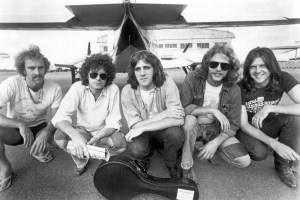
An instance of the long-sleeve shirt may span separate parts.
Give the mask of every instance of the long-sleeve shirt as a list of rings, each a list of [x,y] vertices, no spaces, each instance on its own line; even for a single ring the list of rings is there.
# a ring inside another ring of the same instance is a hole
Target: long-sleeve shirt
[[[230,129],[224,132],[230,136],[235,136],[236,132],[240,125],[241,111],[241,92],[239,87],[235,83],[231,86],[223,85],[220,95],[219,107],[218,109],[226,116],[230,123]],[[204,98],[206,80],[201,75],[196,72],[198,71],[193,71],[187,75],[182,85],[182,90],[180,94],[181,96],[181,101],[187,115],[191,114],[197,107],[203,106],[203,102]]]
[[[58,122],[66,120],[72,123],[72,117],[77,110],[77,125],[85,128],[86,130],[91,132],[98,131],[104,128],[113,128],[119,130],[121,126],[120,122],[121,118],[120,107],[120,94],[118,86],[114,84],[109,85],[104,88],[99,96],[96,101],[88,86],[81,85],[81,82],[75,82],[71,87],[63,99],[59,108],[56,114],[52,120],[53,125],[56,126]]]
[[[143,102],[140,92],[139,86],[136,90],[131,88],[130,83],[123,88],[122,93],[122,106],[125,117],[129,128],[130,128],[136,123],[147,119],[147,113],[145,105]],[[179,91],[174,81],[169,77],[165,77],[167,78],[164,84],[160,88],[155,88],[156,104],[158,112],[159,113],[163,111],[172,106],[178,106],[182,107],[180,100]]]

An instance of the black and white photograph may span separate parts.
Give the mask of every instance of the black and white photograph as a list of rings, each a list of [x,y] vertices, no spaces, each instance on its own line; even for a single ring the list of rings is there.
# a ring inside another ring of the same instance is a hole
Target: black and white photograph
[[[143,0],[0,0],[0,200],[182,200],[300,200],[300,1],[292,0]]]

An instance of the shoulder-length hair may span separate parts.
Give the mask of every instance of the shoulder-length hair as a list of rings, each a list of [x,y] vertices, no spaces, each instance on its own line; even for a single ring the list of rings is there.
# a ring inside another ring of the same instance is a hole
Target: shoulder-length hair
[[[248,53],[244,65],[243,78],[242,80],[248,91],[255,89],[255,85],[254,81],[250,75],[250,69],[252,64],[255,59],[259,57],[260,58],[264,61],[265,66],[266,66],[270,73],[270,77],[268,87],[271,91],[278,91],[280,90],[279,83],[280,79],[281,71],[279,64],[274,54],[271,49],[264,47],[258,47],[253,49]]]
[[[42,59],[44,62],[46,71],[48,71],[50,64],[50,63],[46,57],[45,58],[43,54],[41,54],[40,49],[38,46],[34,45],[30,45],[28,49],[25,49],[16,55],[15,60],[15,66],[18,73],[23,76],[26,76],[25,69],[25,60],[29,59],[32,60],[38,60]]]
[[[238,72],[240,68],[240,63],[235,54],[233,49],[231,47],[224,45],[216,45],[207,51],[202,60],[201,67],[196,69],[196,73],[200,76],[204,78],[206,80],[208,76],[209,68],[209,63],[214,55],[218,53],[223,54],[227,56],[229,60],[229,64],[233,67],[229,70],[226,76],[223,80],[223,84],[229,86],[233,85],[237,80],[239,75],[238,76]]]
[[[84,63],[83,63],[80,71],[79,72],[81,79],[81,81],[82,85],[86,85],[86,87],[89,83],[88,76],[90,71],[95,71],[100,69],[103,68],[105,72],[106,72],[108,76],[106,80],[106,84],[105,86],[111,85],[115,77],[116,71],[114,64],[112,62],[112,58],[107,54],[102,54],[98,53],[100,54],[93,54],[85,59]]]
[[[144,50],[143,51],[139,51],[135,53],[131,56],[131,60],[130,62],[128,76],[129,78],[127,82],[132,86],[130,87],[136,90],[139,84],[136,78],[135,73],[135,68],[137,64],[140,60],[142,60],[146,63],[150,64],[153,67],[154,71],[152,79],[153,77],[153,82],[156,87],[161,87],[166,80],[166,75],[164,74],[163,67],[159,59],[152,53],[148,51]]]

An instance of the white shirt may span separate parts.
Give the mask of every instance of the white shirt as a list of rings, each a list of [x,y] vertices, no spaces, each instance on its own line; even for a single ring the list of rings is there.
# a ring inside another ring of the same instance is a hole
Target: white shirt
[[[211,85],[206,81],[206,85],[204,97],[203,107],[217,108],[218,110],[220,94],[223,84],[217,87],[215,87]],[[207,124],[212,123],[215,119],[214,115],[211,113],[207,114],[198,116],[198,120],[200,124]]]
[[[53,125],[56,126],[58,122],[66,120],[72,124],[72,120],[71,118],[77,110],[77,125],[84,127],[88,131],[89,131],[93,134],[100,130],[104,128],[113,128],[119,130],[121,126],[120,122],[121,118],[120,107],[120,94],[118,86],[114,84],[112,84],[104,88],[96,101],[88,86],[82,85],[80,81],[73,84],[63,99],[60,107],[55,115],[52,120]]]
[[[62,97],[62,92],[60,86],[56,83],[45,79],[44,82],[43,88],[36,92],[28,91],[28,88],[24,77],[19,75],[14,76],[10,77],[3,81],[0,86],[0,107],[7,105],[7,117],[10,118],[26,122],[29,127],[36,126],[46,121],[47,110],[49,107],[54,108],[58,108],[60,104]],[[34,99],[40,101],[40,103],[35,104],[31,98],[29,92],[31,93]]]
[[[148,119],[154,117],[157,113],[158,115],[158,110],[156,105],[156,101],[155,88],[152,89],[148,91],[146,91],[140,88],[140,93],[144,104],[146,109]]]

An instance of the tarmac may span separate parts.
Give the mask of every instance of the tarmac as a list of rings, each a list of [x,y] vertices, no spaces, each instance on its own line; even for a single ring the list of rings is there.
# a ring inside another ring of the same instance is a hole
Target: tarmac
[[[29,154],[29,149],[22,145],[14,147],[6,146],[6,154],[13,167],[14,175],[12,182],[12,186],[7,190],[0,193],[0,200],[85,200],[106,199],[96,189],[93,182],[93,175],[101,161],[92,159],[86,172],[80,176],[74,175],[75,166],[70,156],[62,150],[54,148],[50,149],[56,159],[48,163],[41,163]],[[300,189],[296,190],[292,190],[282,183],[274,169],[273,158],[272,153],[265,161],[257,162],[253,161],[249,167],[242,169],[235,168],[223,163],[213,164],[207,161],[199,160],[195,160],[195,170],[198,177],[199,200],[296,200],[300,200]],[[166,178],[169,177],[167,168],[165,166],[161,154],[157,152],[151,157],[151,165],[148,173],[153,176]],[[133,199],[144,200],[154,200],[167,199],[155,194],[143,194]],[[69,80],[69,73],[53,74],[46,75],[54,80],[67,77]],[[172,76],[176,83],[181,82],[183,78],[181,77]],[[123,75],[119,75],[122,86],[126,81]],[[69,86],[63,83],[63,92],[65,93]],[[124,155],[129,156],[128,152],[124,152]],[[1,113],[5,112],[2,108]],[[126,131],[126,125],[123,130]]]

